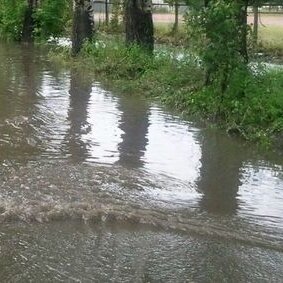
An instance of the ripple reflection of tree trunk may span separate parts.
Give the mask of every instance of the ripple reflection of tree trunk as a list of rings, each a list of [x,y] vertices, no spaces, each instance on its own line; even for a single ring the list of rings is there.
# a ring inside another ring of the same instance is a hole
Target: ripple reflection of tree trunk
[[[139,99],[135,96],[136,97],[121,97],[118,108],[121,111],[120,128],[123,132],[122,136],[122,141],[118,146],[120,157],[118,163],[126,167],[134,168],[143,167],[143,162],[142,158],[144,155],[148,141],[147,136],[149,124],[149,108],[147,103],[141,99]]]
[[[90,127],[87,121],[88,113],[88,106],[92,87],[92,83],[90,79],[83,76],[83,74],[79,74],[72,70],[70,80],[70,104],[68,114],[68,120],[70,124],[69,131],[67,135],[67,152],[71,157],[73,161],[78,162],[83,161],[87,158],[88,154],[88,146],[87,142],[82,140],[82,136],[88,132]]]
[[[23,69],[24,85],[25,89],[26,87],[27,97],[28,97],[32,99],[36,98],[36,96],[38,88],[38,81],[37,77],[38,73],[37,67],[36,67],[39,63],[37,60],[36,56],[34,56],[36,52],[35,48],[31,45],[27,46],[22,46],[22,65]]]
[[[202,165],[198,185],[198,190],[204,194],[200,202],[201,208],[209,212],[223,214],[234,214],[238,207],[238,202],[237,197],[239,186],[241,185],[240,178],[240,169],[245,158],[241,149],[238,147],[230,139],[226,138],[222,135],[213,132],[204,136],[204,140],[202,146],[202,156],[201,161]]]
[[[0,107],[1,112],[0,119],[1,129],[0,127],[1,151],[0,158],[6,158],[18,160],[24,157],[30,158],[38,153],[40,149],[38,147],[39,132],[36,129],[36,119],[38,110],[36,106],[38,100],[37,91],[41,88],[42,80],[41,63],[38,59],[38,51],[32,46],[22,46],[21,49],[8,45],[1,49],[1,55],[7,59],[0,63],[0,67],[3,66],[3,71],[1,76],[0,87],[1,88]]]

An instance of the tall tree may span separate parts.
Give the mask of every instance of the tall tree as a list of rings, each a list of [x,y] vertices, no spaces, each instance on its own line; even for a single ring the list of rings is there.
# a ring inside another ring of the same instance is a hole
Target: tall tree
[[[233,72],[241,66],[243,67],[248,63],[247,40],[248,27],[247,26],[247,12],[248,0],[204,0],[203,6],[197,5],[188,18],[189,27],[194,47],[204,65],[206,72],[206,77],[205,84],[208,85],[214,83],[218,84],[221,94],[223,94],[226,90]]]
[[[258,4],[256,1],[253,5],[253,12],[254,16],[253,27],[253,34],[254,42],[256,45],[258,38],[258,30],[259,14],[259,9]]]
[[[173,34],[175,32],[177,32],[179,24],[179,14],[180,0],[168,0],[164,1],[169,4],[168,5],[174,8],[174,22],[172,30]]]
[[[127,0],[125,6],[125,17],[126,39],[126,43],[130,45],[131,44],[137,44],[148,51],[152,52],[154,48],[154,36],[152,14],[152,5],[151,0]]]
[[[27,0],[27,5],[24,17],[23,27],[22,32],[22,36],[21,40],[25,42],[31,42],[33,39],[33,33],[35,26],[35,21],[33,16],[38,4],[38,0]]]
[[[108,0],[105,0],[105,22],[108,27],[109,21],[109,10],[108,7],[109,9],[108,4],[109,6]]]
[[[93,9],[91,0],[74,0],[74,11],[73,18],[72,41],[72,51],[73,55],[77,55],[80,50],[82,46],[84,41],[92,38],[94,30],[94,26]]]
[[[175,18],[173,28],[173,32],[176,32],[178,30],[179,20],[179,0],[175,0],[174,3],[174,10]]]

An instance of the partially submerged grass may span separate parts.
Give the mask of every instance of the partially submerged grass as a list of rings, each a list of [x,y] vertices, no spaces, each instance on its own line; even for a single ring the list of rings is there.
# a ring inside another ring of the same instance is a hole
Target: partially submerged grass
[[[259,73],[250,71],[236,70],[226,92],[222,96],[220,92],[212,86],[204,88],[188,97],[190,110],[210,119],[215,120],[219,124],[223,126],[229,134],[235,134],[243,136],[246,140],[258,141],[266,146],[270,145],[271,141],[283,131],[283,71],[275,70],[270,71],[263,70]]]
[[[127,49],[121,40],[112,38],[111,40],[98,40],[94,43],[86,43],[78,58],[74,59],[69,56],[69,49],[61,48],[52,54],[53,58],[62,59],[71,63],[73,67],[86,69],[104,82],[108,81],[113,88],[131,94],[138,94],[152,97],[173,108],[178,110],[182,113],[193,115],[222,127],[229,133],[240,135],[248,140],[257,141],[263,144],[268,145],[272,139],[283,131],[283,71],[278,70],[266,71],[264,67],[257,66],[249,70],[241,68],[235,71],[225,93],[221,94],[216,86],[204,87],[204,72],[199,61],[184,50],[182,56],[177,49],[165,49],[157,51],[153,56],[144,52],[137,45]]]

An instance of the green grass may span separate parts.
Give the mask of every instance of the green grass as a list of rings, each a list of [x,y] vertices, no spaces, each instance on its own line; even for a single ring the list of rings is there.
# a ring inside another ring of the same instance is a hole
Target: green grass
[[[268,54],[283,57],[283,26],[273,26],[259,26],[259,36],[258,40],[259,50]],[[155,38],[157,43],[162,43],[169,44],[177,46],[187,46],[189,43],[188,35],[185,29],[184,23],[181,22],[178,31],[174,33],[172,32],[173,24],[163,23],[159,23],[154,25],[155,31]]]
[[[185,29],[185,26],[183,22],[180,22],[177,31],[173,32],[173,22],[172,24],[164,23],[155,23],[154,26],[155,41],[158,43],[163,43],[175,45],[181,45],[183,46],[187,44],[188,40],[187,33]]]
[[[283,56],[283,27],[281,26],[268,26],[264,27],[260,26],[259,31],[259,45],[265,50],[270,53]]]

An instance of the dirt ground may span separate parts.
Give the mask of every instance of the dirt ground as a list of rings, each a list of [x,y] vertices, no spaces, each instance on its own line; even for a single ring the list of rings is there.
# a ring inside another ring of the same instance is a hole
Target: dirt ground
[[[267,26],[282,26],[283,28],[283,14],[279,15],[264,15],[260,14],[259,17],[259,24],[261,24]],[[248,16],[248,21],[249,23],[253,23],[253,16],[251,15],[252,16]],[[282,31],[283,33],[283,30]]]

